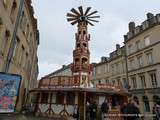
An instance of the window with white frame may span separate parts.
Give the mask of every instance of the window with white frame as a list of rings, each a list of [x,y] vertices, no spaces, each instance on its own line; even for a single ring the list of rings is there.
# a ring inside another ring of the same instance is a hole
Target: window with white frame
[[[112,80],[112,85],[115,85],[115,80]]]
[[[147,96],[143,96],[142,99],[143,99],[144,107],[144,111],[146,112],[150,112],[150,106],[149,101]]]
[[[149,65],[150,65],[154,63],[152,52],[146,54],[147,56],[147,61]]]
[[[146,88],[146,84],[145,75],[141,75],[138,77],[140,77],[142,88]]]
[[[131,59],[129,62],[130,70],[133,70],[134,68],[134,59]]]
[[[158,83],[157,82],[156,73],[154,71],[153,73],[149,73],[152,86],[153,87],[157,87]]]
[[[109,84],[109,80],[107,78],[106,83],[107,84]]]
[[[138,67],[142,67],[143,65],[143,61],[142,56],[138,56],[137,59]]]
[[[140,41],[136,41],[135,46],[136,44],[136,50],[140,50],[141,48],[141,42]]]
[[[149,36],[144,38],[145,46],[149,46],[150,44],[150,37]]]
[[[132,88],[135,89],[137,88],[137,84],[136,77],[131,77],[132,84]]]
[[[117,79],[117,82],[118,86],[122,86],[121,80],[119,79]]]

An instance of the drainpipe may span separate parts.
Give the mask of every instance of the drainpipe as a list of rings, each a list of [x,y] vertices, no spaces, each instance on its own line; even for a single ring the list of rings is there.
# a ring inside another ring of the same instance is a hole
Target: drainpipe
[[[13,56],[14,48],[15,50],[16,40],[16,36],[19,24],[20,19],[23,9],[24,1],[26,0],[21,0],[20,3],[18,12],[16,20],[14,29],[12,37],[10,46],[9,51],[7,55],[7,58],[4,70],[4,72],[8,72],[9,70],[10,64]]]

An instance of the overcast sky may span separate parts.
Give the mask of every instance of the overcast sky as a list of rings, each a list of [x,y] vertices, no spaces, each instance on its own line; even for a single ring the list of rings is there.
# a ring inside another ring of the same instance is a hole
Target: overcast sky
[[[72,7],[76,8],[81,5],[85,6],[83,7],[91,6],[93,10],[98,10],[101,17],[99,23],[96,23],[94,27],[89,27],[89,32],[91,35],[90,47],[91,55],[91,62],[100,62],[100,57],[110,55],[108,54],[114,50],[117,43],[123,45],[123,35],[127,33],[128,29],[128,23],[131,21],[135,21],[136,24],[141,24],[146,18],[146,13],[151,12],[155,14],[160,13],[160,0],[83,0],[84,2],[81,0],[32,0],[35,12],[35,15],[38,20],[38,26],[40,33],[40,43],[38,51],[39,65],[39,78],[54,71],[62,66],[62,65],[72,63],[72,52],[74,48],[75,44],[75,40],[74,35],[76,31],[76,26],[71,26],[71,24],[67,22],[66,17],[66,13],[70,11]]]

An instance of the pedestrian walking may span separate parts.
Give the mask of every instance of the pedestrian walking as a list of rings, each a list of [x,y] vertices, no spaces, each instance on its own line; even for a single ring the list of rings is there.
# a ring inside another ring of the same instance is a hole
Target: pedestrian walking
[[[96,120],[97,107],[97,105],[95,101],[94,102],[90,104],[90,120]]]
[[[90,120],[90,104],[88,100],[86,103],[86,120]]]
[[[79,120],[79,108],[77,104],[74,108],[73,118],[75,118],[75,120]]]
[[[109,107],[107,99],[105,99],[101,106],[102,118],[102,120],[104,120],[107,116],[107,112],[108,114]]]
[[[124,103],[121,107],[120,112],[121,110],[121,115],[123,118],[123,120],[127,120],[127,103]]]
[[[160,120],[160,105],[158,104],[156,104],[156,116],[157,120]]]
[[[153,120],[158,120],[157,116],[156,105],[155,103],[152,110],[153,118]]]
[[[140,111],[138,107],[135,105],[133,101],[130,101],[132,102],[128,104],[127,107],[127,120],[140,120],[140,116],[138,115],[140,115]]]

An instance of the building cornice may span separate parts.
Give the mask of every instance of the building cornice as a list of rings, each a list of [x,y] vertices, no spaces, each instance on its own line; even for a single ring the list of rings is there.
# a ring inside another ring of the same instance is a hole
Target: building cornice
[[[125,44],[129,41],[140,35],[146,31],[147,31],[152,28],[156,26],[160,25],[160,14],[155,14],[157,15],[152,17],[152,18],[145,20],[142,24],[137,26],[131,31],[130,31],[125,35],[124,36],[124,44]],[[138,28],[139,32],[137,33],[135,33],[136,28]],[[145,25],[146,23],[147,25],[148,26]],[[131,36],[128,35],[131,34]],[[145,26],[144,28],[142,27]]]
[[[159,44],[160,44],[160,41],[159,41],[155,43],[141,49],[139,49],[139,50],[132,53],[126,56],[131,58],[132,56],[132,55],[136,54],[140,54],[140,52],[141,52],[156,45]]]
[[[129,70],[128,73],[129,73],[133,72],[144,69],[150,67],[157,66],[155,65],[160,65],[160,62],[157,62],[157,63],[149,65],[143,67],[137,68],[139,69]]]

